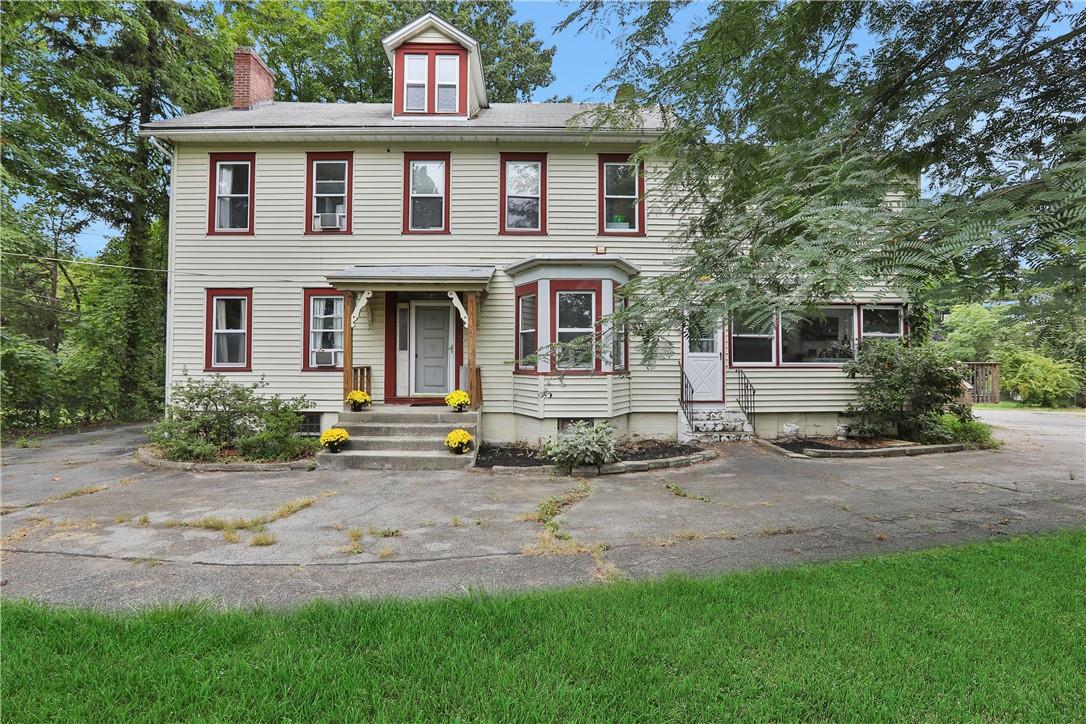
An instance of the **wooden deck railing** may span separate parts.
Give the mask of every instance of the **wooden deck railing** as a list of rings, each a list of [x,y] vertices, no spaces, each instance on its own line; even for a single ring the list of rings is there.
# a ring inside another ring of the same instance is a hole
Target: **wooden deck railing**
[[[372,374],[371,367],[367,365],[365,366],[354,366],[352,372],[352,389],[360,390],[368,394],[372,395]]]
[[[969,381],[972,385],[972,401],[976,403],[998,403],[1000,399],[1000,367],[999,363],[979,362],[967,362],[970,372]]]

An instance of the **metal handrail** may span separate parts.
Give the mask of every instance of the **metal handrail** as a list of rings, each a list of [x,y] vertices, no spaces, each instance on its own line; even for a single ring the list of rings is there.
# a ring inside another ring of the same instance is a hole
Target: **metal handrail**
[[[753,432],[755,429],[755,415],[756,409],[755,402],[756,390],[743,370],[736,369],[738,382],[736,398],[740,408],[743,412],[751,426]]]
[[[684,369],[680,368],[681,381],[680,388],[680,407],[687,421],[689,429],[693,430],[694,426],[693,399],[693,387]]]

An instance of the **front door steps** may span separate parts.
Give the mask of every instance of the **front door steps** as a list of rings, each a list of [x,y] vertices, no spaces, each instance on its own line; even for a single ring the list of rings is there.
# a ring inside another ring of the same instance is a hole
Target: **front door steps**
[[[680,442],[695,442],[708,443],[738,441],[750,441],[753,437],[754,431],[744,412],[740,408],[700,406],[693,409],[693,421],[687,421],[682,409],[678,413],[678,438]]]
[[[438,470],[467,468],[473,465],[477,453],[479,412],[475,411],[453,412],[445,408],[422,406],[376,405],[371,409],[363,412],[341,412],[336,426],[347,430],[351,438],[341,452],[333,454],[326,451],[318,453],[317,462],[320,467],[330,469]],[[477,440],[471,452],[458,456],[444,446],[446,435],[456,428],[465,429]]]

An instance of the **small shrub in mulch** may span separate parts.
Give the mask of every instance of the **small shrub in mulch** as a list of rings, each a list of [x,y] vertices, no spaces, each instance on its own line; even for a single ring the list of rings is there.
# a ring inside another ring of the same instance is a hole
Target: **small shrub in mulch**
[[[553,464],[539,449],[526,444],[508,444],[504,445],[484,444],[480,448],[476,462],[476,467],[489,468],[496,466],[534,467]],[[621,442],[615,447],[621,461],[636,461],[660,459],[692,454],[701,451],[701,447],[667,440],[645,439],[634,439]]]

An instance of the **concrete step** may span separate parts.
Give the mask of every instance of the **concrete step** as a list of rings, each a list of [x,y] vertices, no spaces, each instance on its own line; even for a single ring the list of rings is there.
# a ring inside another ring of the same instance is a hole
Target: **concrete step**
[[[352,450],[348,449],[339,453],[319,452],[316,459],[320,468],[339,470],[361,469],[398,470],[448,470],[468,468],[474,463],[474,451],[459,456],[448,451],[394,451]]]
[[[445,436],[394,436],[352,435],[345,448],[347,450],[371,450],[400,451],[447,451],[444,445]]]
[[[454,412],[444,407],[415,407],[390,406],[373,408],[369,411],[357,412],[339,412],[339,426],[356,423],[392,423],[451,424],[455,427],[478,422],[478,411]]]
[[[470,433],[473,437],[477,437],[477,425],[473,423],[464,424],[446,423],[420,423],[370,422],[368,423],[350,423],[335,425],[346,430],[351,437],[439,437],[443,440],[450,430],[461,428]]]

